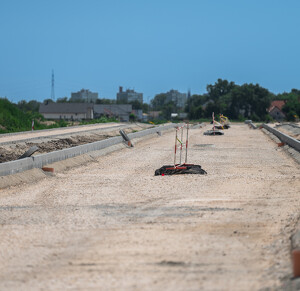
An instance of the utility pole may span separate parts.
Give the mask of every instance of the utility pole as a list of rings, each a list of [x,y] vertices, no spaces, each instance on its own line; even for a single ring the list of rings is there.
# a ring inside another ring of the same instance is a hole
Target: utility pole
[[[52,68],[52,72],[51,87],[51,97],[52,101],[55,101],[55,97],[54,86],[54,71]]]
[[[191,111],[191,92],[189,88],[188,90],[187,98],[188,110],[188,114],[189,116],[187,117],[190,117]]]

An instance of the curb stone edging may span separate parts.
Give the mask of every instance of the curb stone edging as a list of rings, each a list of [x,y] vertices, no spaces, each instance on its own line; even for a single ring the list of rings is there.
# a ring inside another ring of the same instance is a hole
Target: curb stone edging
[[[287,144],[295,149],[299,152],[300,152],[300,141],[296,140],[296,139],[289,136],[271,127],[266,124],[264,124],[261,126],[273,134],[277,137],[283,142]]]
[[[91,152],[103,149],[123,142],[123,138],[121,136],[118,136],[87,144],[65,149],[61,150],[38,155],[18,160],[2,163],[0,165],[0,176],[5,176],[22,172],[28,170],[36,168],[41,168],[45,165],[64,160],[81,155]],[[138,132],[128,134],[130,139],[141,138],[145,136],[170,129],[176,127],[178,124],[171,124],[165,125],[143,130]]]

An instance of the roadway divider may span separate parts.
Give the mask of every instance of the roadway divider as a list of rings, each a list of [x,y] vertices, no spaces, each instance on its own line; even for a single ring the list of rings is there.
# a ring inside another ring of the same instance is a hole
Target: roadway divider
[[[270,132],[280,139],[282,142],[292,147],[299,152],[300,152],[300,141],[296,140],[296,139],[285,134],[273,128],[266,124],[263,124],[262,127]]]
[[[0,164],[0,176],[5,176],[18,173],[35,168],[41,168],[45,165],[60,161],[88,153],[88,152],[97,151],[123,142],[123,139],[120,135],[115,137],[109,138],[104,140],[82,145],[57,151],[47,153],[29,157],[24,159],[7,162]],[[153,128],[147,129],[133,133],[128,134],[129,138],[132,139],[141,138],[148,135],[153,134],[173,128],[177,126],[177,124],[166,124],[168,125],[158,126]]]

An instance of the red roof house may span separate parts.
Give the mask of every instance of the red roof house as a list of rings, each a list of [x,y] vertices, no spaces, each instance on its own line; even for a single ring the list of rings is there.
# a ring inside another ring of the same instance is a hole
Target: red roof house
[[[284,119],[285,118],[285,114],[282,112],[282,108],[285,104],[285,101],[281,100],[274,100],[271,104],[267,111],[275,120],[280,121]]]

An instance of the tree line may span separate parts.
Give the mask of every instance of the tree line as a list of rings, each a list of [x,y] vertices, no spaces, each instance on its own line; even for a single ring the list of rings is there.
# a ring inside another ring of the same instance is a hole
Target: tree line
[[[195,95],[191,96],[185,109],[189,114],[189,118],[194,119],[203,117],[210,118],[212,111],[216,114],[223,114],[234,120],[252,119],[252,120],[257,121],[262,120],[267,121],[271,118],[268,115],[267,110],[274,96],[266,89],[257,84],[248,84],[238,85],[233,82],[230,82],[226,80],[219,79],[212,85],[206,85],[207,93],[200,95]]]
[[[286,102],[282,109],[286,116],[287,120],[292,121],[296,120],[300,115],[300,90],[294,89],[287,93],[275,94],[271,93],[268,89],[262,87],[258,84],[248,84],[238,85],[227,80],[219,79],[213,84],[207,85],[206,90],[207,92],[203,94],[195,94],[189,97],[184,108],[176,108],[175,102],[166,102],[166,95],[162,93],[155,96],[151,103],[151,109],[161,111],[163,117],[169,119],[170,112],[178,112],[183,111],[188,114],[188,119],[193,120],[204,118],[211,118],[213,111],[216,115],[223,114],[234,120],[241,120],[250,119],[254,121],[269,121],[272,119],[267,110],[270,106],[273,100],[283,100]]]
[[[213,84],[206,85],[206,93],[202,94],[194,94],[188,98],[185,106],[180,108],[173,102],[167,100],[167,95],[163,93],[158,94],[151,100],[150,104],[145,103],[141,103],[137,101],[131,102],[133,109],[142,109],[145,114],[151,111],[160,111],[160,119],[166,120],[170,120],[172,113],[186,112],[189,120],[196,120],[206,118],[210,118],[213,111],[216,115],[223,114],[234,120],[252,119],[254,121],[270,121],[271,118],[267,111],[270,105],[273,100],[284,100],[285,104],[282,109],[286,116],[286,120],[293,121],[300,117],[300,90],[296,89],[292,89],[291,91],[278,94],[271,93],[268,89],[264,88],[258,84],[248,84],[238,85],[231,81],[219,79]],[[23,112],[30,114],[32,117],[38,113],[41,102],[34,100],[28,101],[22,100],[14,105]],[[113,99],[103,98],[96,100],[95,104],[118,104],[117,100]],[[66,97],[56,99],[56,103],[61,103],[72,102]],[[44,102],[55,102],[50,99],[45,99]],[[7,104],[8,100],[3,103]]]
[[[50,125],[43,123],[44,119],[43,116],[38,113],[39,107],[39,102],[33,100],[28,102],[24,101],[20,101],[17,105],[11,102],[5,98],[0,98],[0,133],[7,133],[25,131],[31,130],[32,126],[32,122],[34,119],[34,129],[38,130],[43,129],[55,128],[67,126],[67,123],[63,120],[59,120],[54,122]]]

